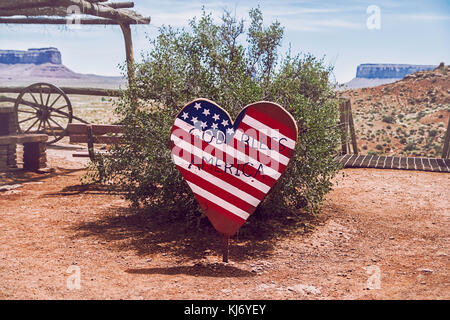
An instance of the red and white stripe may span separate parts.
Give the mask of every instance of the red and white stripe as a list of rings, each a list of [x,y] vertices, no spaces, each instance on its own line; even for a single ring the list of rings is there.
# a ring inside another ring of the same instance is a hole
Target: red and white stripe
[[[210,136],[206,139],[209,143],[196,136],[195,127],[181,119],[177,118],[172,129],[171,139],[173,143],[172,154],[173,160],[194,193],[198,201],[206,203],[208,207],[241,224],[252,214],[258,205],[285,169],[295,148],[296,140],[296,134],[293,130],[250,108],[243,118],[230,144],[220,143]],[[252,132],[252,138],[271,149],[256,149],[242,143],[243,137],[248,132]],[[201,167],[203,158],[212,160],[216,166],[207,162]],[[261,163],[264,176],[256,171]],[[250,163],[245,166],[245,175],[242,171],[243,163]],[[197,134],[202,133],[197,129]],[[277,143],[281,139],[283,143]],[[225,170],[225,162],[228,166]],[[235,173],[238,167],[238,174]]]

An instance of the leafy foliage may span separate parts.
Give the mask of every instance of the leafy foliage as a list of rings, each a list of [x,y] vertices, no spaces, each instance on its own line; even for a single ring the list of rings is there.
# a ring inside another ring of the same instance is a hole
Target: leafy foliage
[[[243,20],[238,20],[227,12],[223,14],[221,24],[215,24],[210,14],[203,13],[200,19],[193,18],[188,29],[174,29],[169,26],[162,26],[156,39],[149,39],[151,46],[142,63],[136,64],[136,81],[124,94],[116,108],[126,128],[125,138],[127,143],[114,149],[114,157],[100,159],[104,165],[104,180],[119,186],[134,204],[147,206],[154,214],[185,215],[188,219],[198,217],[199,208],[190,190],[173,163],[170,156],[169,143],[170,129],[177,114],[186,103],[198,97],[208,98],[226,109],[234,119],[245,105],[261,100],[272,101],[284,106],[297,121],[300,131],[296,152],[285,172],[253,216],[260,218],[295,212],[302,208],[312,212],[317,210],[332,185],[331,180],[340,168],[333,159],[339,139],[339,132],[336,126],[338,114],[337,100],[328,80],[332,70],[324,65],[324,61],[309,54],[292,56],[290,50],[281,58],[278,52],[285,32],[278,22],[265,27],[260,9],[251,9],[249,26],[247,32]],[[246,42],[242,39],[246,34]]]

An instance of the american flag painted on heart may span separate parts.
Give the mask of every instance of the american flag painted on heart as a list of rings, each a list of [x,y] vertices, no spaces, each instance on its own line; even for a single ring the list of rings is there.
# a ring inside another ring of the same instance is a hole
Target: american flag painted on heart
[[[187,104],[176,118],[171,133],[171,143],[173,161],[190,187],[202,209],[219,232],[228,235],[234,234],[253,212],[284,171],[295,149],[297,138],[297,127],[291,115],[279,105],[269,102],[258,102],[245,107],[233,123],[227,112],[213,102],[206,99],[197,99]]]

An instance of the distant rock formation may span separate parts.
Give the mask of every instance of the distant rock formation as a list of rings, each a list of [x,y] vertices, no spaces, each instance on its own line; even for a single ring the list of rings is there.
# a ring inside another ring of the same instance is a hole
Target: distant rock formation
[[[401,80],[406,76],[419,71],[427,71],[435,69],[436,65],[421,65],[399,64],[362,64],[357,67],[356,77],[344,84],[344,89],[352,89],[368,87],[372,87],[384,84],[392,83]]]
[[[357,67],[356,78],[377,79],[390,79],[394,78],[397,79],[401,79],[410,74],[420,71],[427,71],[432,70],[437,67],[434,65],[421,65],[399,64],[362,64]]]
[[[57,48],[49,47],[51,48],[43,48],[23,50],[0,50],[0,85],[15,86],[25,86],[37,82],[50,82],[53,84],[65,86],[73,86],[109,88],[116,89],[121,86],[126,84],[126,80],[123,76],[115,77],[102,76],[93,74],[85,74],[77,73],[66,67],[62,62],[62,56],[60,52]]]
[[[38,65],[48,63],[62,65],[61,54],[57,48],[39,48],[38,49],[32,48],[26,51],[18,50],[0,50],[0,63],[3,64],[13,65],[14,64],[33,64]]]

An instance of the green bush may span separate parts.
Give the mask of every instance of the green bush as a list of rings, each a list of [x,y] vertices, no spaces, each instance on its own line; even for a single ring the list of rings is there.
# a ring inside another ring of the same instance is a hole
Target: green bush
[[[431,129],[428,133],[429,137],[434,137],[438,135],[438,131],[434,129],[432,131]]]
[[[422,111],[419,112],[416,116],[416,120],[418,121],[426,115],[426,112],[422,110]]]
[[[386,123],[395,124],[396,122],[395,117],[393,116],[383,116],[382,119],[382,121]]]
[[[329,80],[332,69],[310,54],[294,55],[289,51],[280,58],[278,52],[283,35],[283,29],[277,21],[265,27],[260,9],[250,10],[250,23],[246,34],[247,46],[240,38],[246,35],[243,20],[236,20],[228,12],[224,12],[221,23],[215,24],[210,14],[203,13],[199,19],[191,19],[189,28],[179,29],[162,26],[156,39],[150,39],[150,49],[144,57],[144,61],[135,65],[135,82],[123,95],[119,101],[116,110],[126,128],[125,139],[127,143],[114,149],[114,156],[100,159],[104,164],[103,180],[118,186],[134,204],[146,206],[153,213],[185,216],[195,218],[199,216],[199,208],[187,184],[183,181],[170,156],[169,141],[170,131],[176,116],[186,103],[198,97],[208,98],[227,110],[234,119],[244,106],[257,101],[266,100],[275,102],[286,108],[296,120],[300,130],[295,154],[285,172],[266,198],[258,207],[254,216],[258,218],[295,213],[301,208],[311,212],[317,211],[325,196],[332,188],[332,180],[340,166],[332,159],[336,154],[340,136],[336,125],[339,112],[338,101]],[[138,107],[132,102],[138,97]]]
[[[408,142],[408,143],[404,148],[403,150],[406,151],[412,151],[416,149],[417,149],[417,144],[413,142]]]

